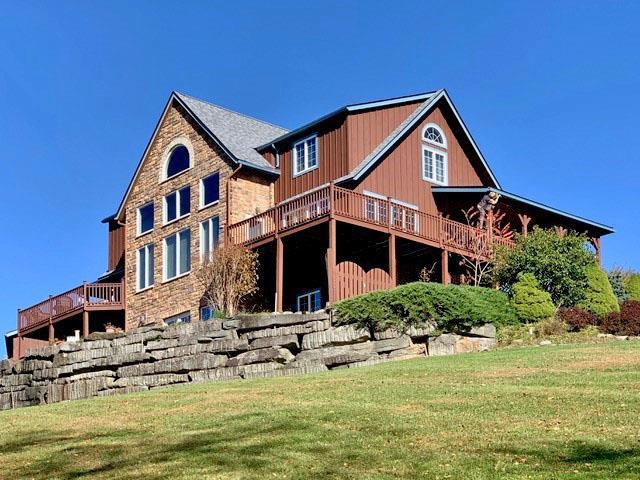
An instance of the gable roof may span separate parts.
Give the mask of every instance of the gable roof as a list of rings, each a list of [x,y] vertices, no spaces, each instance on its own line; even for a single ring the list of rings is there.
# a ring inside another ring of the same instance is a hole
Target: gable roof
[[[401,140],[403,136],[422,120],[441,99],[444,99],[452,110],[462,129],[489,176],[496,186],[501,189],[500,184],[479,149],[446,91],[443,89],[430,96],[422,103],[368,155],[347,175],[336,180],[337,184],[343,182],[350,180],[358,180],[364,176],[387,152]]]
[[[141,170],[144,160],[164,118],[173,102],[177,102],[225,153],[233,163],[257,169],[267,173],[278,174],[278,170],[256,151],[256,147],[273,139],[287,133],[286,129],[210,103],[175,91],[171,95],[138,164],[135,172],[129,184],[114,218],[120,220],[132,188]]]

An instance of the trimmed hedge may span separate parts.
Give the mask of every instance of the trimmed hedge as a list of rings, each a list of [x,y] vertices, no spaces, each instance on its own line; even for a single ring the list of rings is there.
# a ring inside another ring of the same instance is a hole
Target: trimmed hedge
[[[522,273],[518,275],[518,280],[513,286],[513,293],[512,302],[515,308],[518,318],[525,323],[537,321],[552,317],[555,312],[555,307],[552,301],[550,294],[540,288],[540,285],[534,275],[530,273]]]
[[[444,286],[438,283],[416,282],[400,286],[392,290],[373,292],[339,302],[335,306],[338,323],[356,323],[361,327],[373,330],[382,330],[393,327],[402,330],[414,326],[421,326],[431,322],[435,323],[438,329],[449,332],[466,332],[472,327],[488,323],[499,325],[518,323],[515,311],[504,293],[496,290],[478,287],[453,285]]]
[[[585,298],[578,306],[593,313],[599,317],[603,317],[610,313],[620,311],[620,307],[612,287],[606,274],[597,264],[592,264],[587,267],[586,272],[588,281],[588,285],[585,294]]]

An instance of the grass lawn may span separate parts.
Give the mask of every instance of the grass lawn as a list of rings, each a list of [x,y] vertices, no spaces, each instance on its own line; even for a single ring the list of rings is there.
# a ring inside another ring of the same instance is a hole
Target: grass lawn
[[[516,348],[484,353],[396,362],[370,367],[297,377],[192,385],[122,396],[0,412],[0,478],[181,479],[325,478],[382,479],[491,479],[498,478],[585,479],[640,478],[640,342],[614,342],[603,344]]]

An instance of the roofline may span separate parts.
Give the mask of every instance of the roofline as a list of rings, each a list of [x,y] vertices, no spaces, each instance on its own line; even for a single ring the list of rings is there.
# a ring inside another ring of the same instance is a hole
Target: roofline
[[[13,330],[5,333],[5,337],[7,338],[15,336],[17,336],[18,332],[17,330]]]
[[[257,150],[262,150],[296,136],[309,129],[325,121],[344,113],[359,111],[410,102],[414,101],[425,100],[436,93],[436,91],[428,92],[374,101],[347,105],[337,109],[316,119],[275,139],[258,147]]]
[[[549,206],[497,188],[489,187],[455,187],[433,186],[431,190],[435,193],[485,193],[494,192],[511,199],[525,203],[534,207],[543,209],[553,213],[559,215],[581,222],[606,231],[613,234],[616,230],[612,227],[578,216]]]
[[[116,213],[108,216],[101,220],[101,223],[109,223],[117,218],[117,213]]]

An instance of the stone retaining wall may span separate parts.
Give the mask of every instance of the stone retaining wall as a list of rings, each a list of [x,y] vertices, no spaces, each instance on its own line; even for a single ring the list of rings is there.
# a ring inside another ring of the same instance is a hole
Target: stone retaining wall
[[[198,323],[169,326],[160,325],[139,328],[126,334],[93,334],[92,339],[29,351],[23,361],[13,364],[6,360],[0,361],[0,409],[5,409],[145,390],[182,383],[301,374],[368,365],[386,361],[429,355],[441,355],[485,350],[495,343],[495,328],[491,325],[479,327],[466,336],[447,334],[434,336],[431,328],[411,329],[403,334],[390,330],[371,333],[351,325],[333,326],[328,313],[311,314],[278,314],[241,316],[228,320],[214,320]]]

